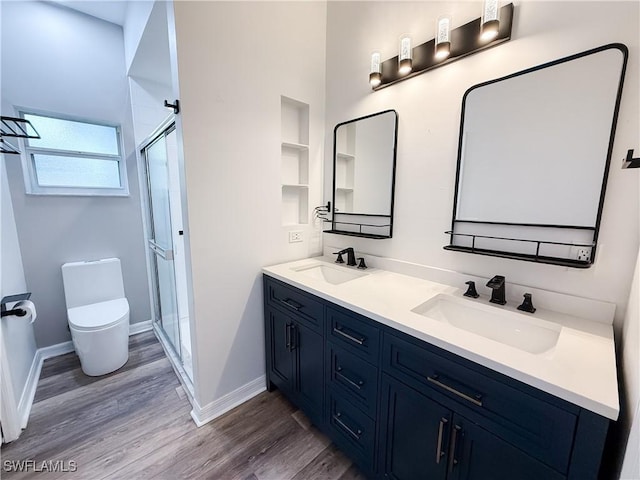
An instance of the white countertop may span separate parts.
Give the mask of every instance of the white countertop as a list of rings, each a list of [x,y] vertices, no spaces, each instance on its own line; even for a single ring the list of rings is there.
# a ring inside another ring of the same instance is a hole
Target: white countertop
[[[316,257],[263,268],[265,274],[446,350],[615,421],[619,413],[619,405],[613,330],[611,325],[539,308],[531,317],[556,323],[562,326],[557,344],[551,349],[540,354],[532,354],[410,311],[441,292],[462,298],[461,289],[401,274],[373,268],[366,269],[366,275],[339,285],[333,285],[293,269],[326,261],[325,257]],[[512,305],[501,306],[489,304],[494,308],[522,314]],[[466,301],[488,304],[488,298],[483,296],[475,300],[464,297]],[[338,266],[348,270],[356,267]]]

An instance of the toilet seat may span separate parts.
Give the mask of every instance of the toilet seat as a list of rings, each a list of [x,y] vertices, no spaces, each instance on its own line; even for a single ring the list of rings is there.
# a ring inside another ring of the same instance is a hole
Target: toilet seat
[[[99,330],[110,327],[118,323],[127,317],[129,313],[129,305],[126,298],[121,298],[77,307],[68,309],[68,320],[71,328],[81,331],[90,331]]]

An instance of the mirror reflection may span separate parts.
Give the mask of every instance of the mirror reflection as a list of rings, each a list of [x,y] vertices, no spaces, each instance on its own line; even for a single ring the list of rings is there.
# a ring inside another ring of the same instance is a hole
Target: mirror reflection
[[[341,123],[334,129],[333,223],[331,232],[378,238],[390,238],[392,233],[392,216],[397,133],[397,113],[391,109],[364,117]]]
[[[509,253],[522,259],[575,266],[587,266],[593,261],[610,156],[610,143],[613,135],[627,50],[622,44],[605,46],[476,86],[468,90],[464,97],[451,247],[458,246],[460,250],[493,255]]]

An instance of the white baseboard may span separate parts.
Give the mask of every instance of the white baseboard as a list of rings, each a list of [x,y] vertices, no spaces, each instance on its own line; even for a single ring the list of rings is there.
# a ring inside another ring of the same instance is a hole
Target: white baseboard
[[[201,407],[194,401],[191,416],[198,427],[202,426],[220,416],[253,397],[266,390],[266,376],[262,375],[237,389],[202,407]]]
[[[43,362],[43,360],[39,350],[36,350],[24,388],[22,392],[18,406],[18,414],[20,425],[22,429],[26,428],[38,383]]]
[[[130,324],[129,329],[129,335],[131,336],[153,330],[153,323],[151,319],[146,321],[139,322]]]
[[[40,348],[37,350],[36,357],[40,356],[41,360],[43,361],[47,359],[62,355],[76,351],[72,341],[68,341],[46,347]]]
[[[74,351],[73,343],[69,341],[47,347],[41,348],[37,350],[32,361],[31,367],[18,405],[18,412],[21,428],[26,428],[37,387],[44,360],[57,356],[69,353]]]

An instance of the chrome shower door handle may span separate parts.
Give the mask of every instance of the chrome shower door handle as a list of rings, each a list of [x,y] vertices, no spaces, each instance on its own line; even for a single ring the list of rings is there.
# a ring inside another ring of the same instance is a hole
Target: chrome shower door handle
[[[154,240],[149,239],[148,241],[150,249],[156,254],[162,258],[171,262],[174,258],[174,253],[172,249],[165,249],[153,241]]]

